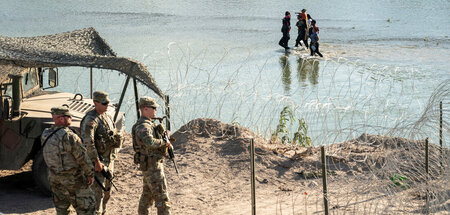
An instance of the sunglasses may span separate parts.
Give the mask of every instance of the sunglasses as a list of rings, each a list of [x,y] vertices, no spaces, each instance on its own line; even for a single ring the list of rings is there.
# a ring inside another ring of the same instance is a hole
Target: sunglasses
[[[104,103],[100,103],[105,106],[106,106],[110,103],[108,102]]]
[[[147,108],[151,108],[155,110],[157,110],[157,108],[152,106],[144,106]]]

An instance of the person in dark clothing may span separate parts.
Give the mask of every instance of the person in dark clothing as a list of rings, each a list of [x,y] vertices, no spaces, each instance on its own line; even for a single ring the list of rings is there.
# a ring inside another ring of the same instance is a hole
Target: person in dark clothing
[[[316,53],[321,57],[323,57],[319,50],[319,40],[318,33],[316,29],[317,28],[312,28],[312,33],[310,37],[311,41],[310,45],[311,55],[312,56],[316,55],[314,54]]]
[[[298,36],[296,40],[296,44],[295,47],[298,47],[299,43],[301,46],[300,41],[304,41],[303,42],[305,46],[307,50],[308,49],[307,36],[306,34],[307,28],[306,20],[305,19],[301,19],[300,16],[297,17],[301,20],[299,20],[296,25],[298,28]]]
[[[289,49],[288,44],[289,38],[290,40],[289,32],[291,28],[290,25],[290,13],[291,12],[287,11],[285,12],[285,16],[282,21],[282,25],[281,32],[283,33],[283,37],[280,39],[279,44],[281,46],[286,49]]]
[[[317,33],[319,33],[318,27],[316,26],[316,22],[315,20],[311,20],[311,24],[310,24],[308,32],[310,37],[313,33],[313,31],[312,33],[313,29],[316,29]]]

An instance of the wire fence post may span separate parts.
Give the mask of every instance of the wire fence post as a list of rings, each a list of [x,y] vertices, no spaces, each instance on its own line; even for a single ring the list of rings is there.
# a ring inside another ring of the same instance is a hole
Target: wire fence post
[[[325,214],[326,215],[330,214],[329,213],[328,204],[327,187],[327,171],[326,164],[325,149],[323,145],[321,148],[322,172],[323,186],[324,208]]]
[[[443,127],[443,110],[442,101],[440,101],[440,116],[439,123],[440,121],[439,133],[440,151],[440,173],[442,176],[443,170],[443,137],[443,133],[442,135]]]
[[[429,206],[430,208],[429,201],[429,189],[428,185],[429,181],[429,143],[428,138],[426,138],[425,143],[425,161],[426,179],[426,209],[425,214],[429,214]]]
[[[254,140],[252,137],[250,144],[250,152],[251,170],[251,201],[252,211],[252,215],[256,215],[256,208],[255,189],[255,165],[254,158],[255,154],[254,145]]]

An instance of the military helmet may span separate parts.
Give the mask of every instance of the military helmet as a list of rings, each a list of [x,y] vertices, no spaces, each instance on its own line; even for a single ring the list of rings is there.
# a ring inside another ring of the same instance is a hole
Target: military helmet
[[[103,91],[95,91],[93,94],[93,100],[101,103],[106,104],[110,102],[110,99],[108,98],[109,94]]]
[[[141,97],[139,101],[139,106],[149,106],[155,108],[159,107],[160,106],[156,103],[155,99],[150,97],[144,96],[145,97]]]
[[[59,107],[55,107],[51,108],[51,114],[54,115],[58,115],[73,116],[70,112],[68,108],[64,106],[57,106]]]

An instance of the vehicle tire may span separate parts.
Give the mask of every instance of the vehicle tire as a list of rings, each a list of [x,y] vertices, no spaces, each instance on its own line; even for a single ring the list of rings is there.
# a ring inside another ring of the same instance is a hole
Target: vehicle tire
[[[39,189],[43,194],[47,196],[51,196],[51,191],[50,184],[48,178],[48,169],[44,159],[42,150],[40,150],[35,156],[32,166],[32,172],[35,183]]]

